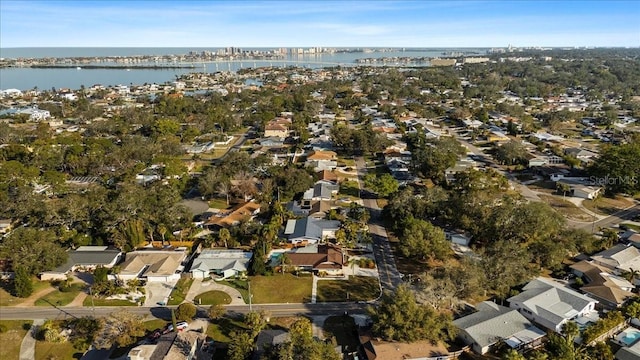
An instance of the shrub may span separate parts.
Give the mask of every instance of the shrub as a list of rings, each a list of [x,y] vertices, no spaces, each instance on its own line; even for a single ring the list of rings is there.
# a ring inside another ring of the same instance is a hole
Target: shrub
[[[197,310],[196,306],[190,303],[183,303],[178,306],[178,307],[176,311],[176,318],[181,321],[185,321],[193,319],[195,317]]]
[[[2,324],[0,324],[0,333],[3,333],[7,331],[8,330],[6,325]]]
[[[18,267],[15,271],[14,286],[15,296],[23,298],[30,296],[33,292],[33,286],[30,274],[22,267]]]

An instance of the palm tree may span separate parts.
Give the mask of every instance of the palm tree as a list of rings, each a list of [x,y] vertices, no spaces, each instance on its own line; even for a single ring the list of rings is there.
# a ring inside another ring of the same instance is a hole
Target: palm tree
[[[165,235],[168,230],[166,226],[163,224],[159,224],[157,228],[159,234],[161,235],[162,239],[162,245],[164,248],[165,239]]]
[[[223,182],[218,185],[217,192],[221,195],[225,196],[226,198],[226,204],[229,205],[230,201],[231,187],[230,183],[226,182]]]
[[[282,253],[279,260],[280,260],[281,270],[282,274],[284,274],[286,267],[286,266],[291,264],[291,260],[286,253]]]
[[[230,240],[231,236],[229,230],[225,228],[221,228],[218,235],[219,236],[219,240],[223,242],[226,249],[228,246],[228,241]]]

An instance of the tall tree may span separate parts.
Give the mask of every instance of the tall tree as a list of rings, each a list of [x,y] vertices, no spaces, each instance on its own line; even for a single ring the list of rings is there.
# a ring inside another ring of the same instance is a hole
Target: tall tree
[[[136,343],[139,337],[143,336],[145,332],[143,322],[141,317],[126,310],[119,310],[103,319],[102,328],[97,332],[94,344],[98,349],[108,349],[115,345],[123,347]]]
[[[451,315],[436,312],[433,308],[418,304],[412,291],[405,285],[400,285],[394,293],[385,293],[378,304],[374,307],[369,307],[368,312],[373,321],[373,333],[389,341],[408,341],[429,340],[435,343],[442,341],[447,341],[455,338],[456,331],[453,325]]]

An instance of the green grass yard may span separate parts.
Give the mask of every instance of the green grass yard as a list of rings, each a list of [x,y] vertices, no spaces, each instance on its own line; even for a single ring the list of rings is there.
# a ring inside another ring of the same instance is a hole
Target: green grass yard
[[[318,280],[317,291],[317,302],[368,301],[377,298],[380,294],[379,280],[375,277],[359,276],[350,276],[348,280]]]
[[[12,288],[12,284],[7,281],[0,281],[0,306],[11,306],[19,304],[25,301],[27,298],[19,298],[11,295]],[[52,288],[50,283],[46,281],[40,281],[34,278],[33,283],[33,295],[43,290],[48,288]]]
[[[85,285],[80,283],[73,283],[68,291],[64,292],[57,290],[46,295],[42,297],[35,301],[35,306],[50,306],[54,305],[59,306],[63,306],[67,305],[73,301],[78,295],[84,289]]]
[[[185,299],[188,292],[194,280],[190,279],[183,278],[178,281],[176,285],[172,291],[169,297],[168,305],[178,305],[182,303]]]
[[[251,285],[251,292],[253,296],[252,302],[255,304],[276,303],[302,303],[309,302],[311,298],[312,282],[312,277],[298,277],[288,273],[283,274],[279,273],[271,276],[258,276],[250,277]],[[248,285],[246,281],[236,280],[226,281],[220,283],[234,287],[241,293],[246,303],[249,303],[248,292]],[[280,291],[280,289],[286,289],[286,291]]]
[[[214,290],[199,294],[195,298],[193,303],[200,305],[207,305],[222,304],[220,305],[230,304],[232,299],[228,294],[222,291]]]
[[[87,307],[96,306],[136,306],[137,304],[133,302],[127,300],[119,299],[105,299],[97,297],[93,297],[93,302],[92,300],[92,296],[87,296],[83,302],[83,306]]]
[[[18,360],[19,358],[20,349],[22,340],[26,334],[32,323],[32,321],[16,320],[0,320],[0,325],[6,328],[6,331],[0,333],[0,355],[0,359],[13,360]]]

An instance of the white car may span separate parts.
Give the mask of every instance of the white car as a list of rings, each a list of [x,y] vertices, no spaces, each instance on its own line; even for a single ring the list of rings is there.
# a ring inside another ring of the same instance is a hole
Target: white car
[[[176,325],[177,330],[183,330],[188,328],[188,323],[186,322],[178,322]],[[168,326],[167,330],[170,332],[174,331],[173,330],[173,326],[172,324]]]

